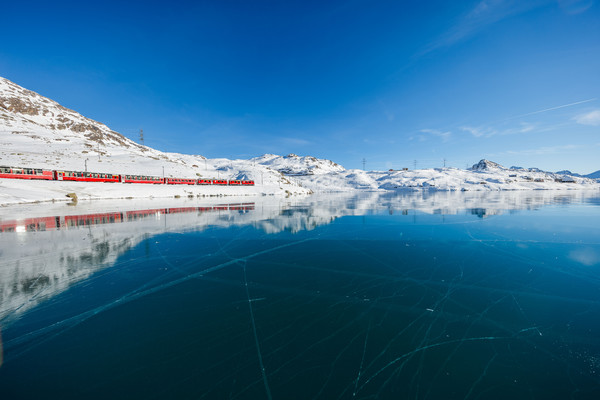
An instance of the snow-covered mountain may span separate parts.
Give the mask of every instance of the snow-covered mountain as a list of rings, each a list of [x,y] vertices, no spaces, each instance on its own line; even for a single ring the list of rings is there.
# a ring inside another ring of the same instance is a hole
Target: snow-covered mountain
[[[251,159],[250,161],[267,166],[284,174],[290,176],[319,175],[333,172],[337,173],[345,171],[344,167],[330,160],[319,159],[309,156],[299,156],[295,154],[290,154],[286,156],[281,156],[270,154],[265,155]]]
[[[481,159],[478,163],[473,165],[470,169],[474,171],[481,171],[500,170],[505,170],[506,168],[499,164],[485,159]]]

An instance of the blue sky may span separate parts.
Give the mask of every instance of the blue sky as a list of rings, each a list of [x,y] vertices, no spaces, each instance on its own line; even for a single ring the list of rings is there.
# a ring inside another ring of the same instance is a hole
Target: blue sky
[[[600,5],[593,0],[463,1],[223,1],[11,2],[3,5],[3,37],[0,43],[0,75],[105,124],[135,141],[143,128],[145,144],[161,150],[230,158],[249,158],[266,153],[310,155],[331,159],[349,168],[361,168],[364,158],[369,169],[438,167],[444,165],[464,168],[484,157],[508,166],[534,166],[549,170],[570,169],[584,174],[600,169]]]

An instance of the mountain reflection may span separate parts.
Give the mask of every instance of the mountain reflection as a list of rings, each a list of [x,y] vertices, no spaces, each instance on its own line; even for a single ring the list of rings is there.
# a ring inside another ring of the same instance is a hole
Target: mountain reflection
[[[106,268],[111,267],[119,257],[147,239],[165,233],[200,231],[208,228],[251,227],[270,234],[286,231],[292,233],[311,230],[345,216],[383,215],[412,216],[420,214],[443,215],[462,214],[485,218],[516,210],[535,209],[548,205],[579,203],[595,203],[599,194],[581,191],[563,192],[540,191],[536,192],[483,192],[471,193],[449,192],[414,192],[395,194],[370,193],[358,195],[337,195],[282,199],[271,197],[258,197],[250,201],[223,203],[221,199],[210,201],[181,199],[157,208],[157,200],[134,203],[127,207],[117,203],[105,202],[85,204],[69,207],[64,204],[17,206],[2,210],[0,220],[0,323],[6,325],[37,305]]]

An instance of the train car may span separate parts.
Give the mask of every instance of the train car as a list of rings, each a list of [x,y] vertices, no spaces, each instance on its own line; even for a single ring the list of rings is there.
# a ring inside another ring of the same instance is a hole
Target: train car
[[[43,231],[59,229],[61,225],[60,222],[60,217],[56,217],[51,217],[28,218],[23,220],[0,222],[0,232],[28,232]]]
[[[228,184],[231,186],[237,186],[241,185],[241,181],[239,180],[229,180]]]
[[[225,180],[214,179],[213,181],[213,185],[226,185],[229,183],[227,182],[229,181]]]
[[[54,171],[54,179],[61,181],[72,181],[95,182],[121,182],[121,176],[117,175],[102,173],[85,172],[71,171]]]
[[[164,183],[164,179],[159,177],[152,176],[134,175],[121,175],[121,182],[126,183],[132,183],[155,184],[162,184]]]
[[[65,216],[64,221],[66,226],[69,227],[85,226],[123,222],[123,214],[119,212],[114,213],[103,213],[95,214],[75,215]]]
[[[197,182],[198,185],[211,185],[213,184],[213,180],[211,179],[198,179]]]
[[[197,207],[178,207],[174,208],[168,208],[166,212],[168,214],[187,213],[195,212],[198,210]]]
[[[53,180],[53,174],[51,170],[28,168],[12,167],[0,166],[0,178],[23,179]]]
[[[168,184],[178,184],[195,185],[197,180],[193,179],[171,178],[170,178],[165,178],[165,183]]]
[[[166,214],[166,208],[160,209],[137,210],[135,210],[126,212],[126,221],[134,221],[150,217],[155,217],[162,214]]]
[[[255,184],[253,180],[242,180],[241,183],[242,186],[254,186]]]
[[[244,210],[254,210],[255,208],[255,203],[242,203],[242,206]]]

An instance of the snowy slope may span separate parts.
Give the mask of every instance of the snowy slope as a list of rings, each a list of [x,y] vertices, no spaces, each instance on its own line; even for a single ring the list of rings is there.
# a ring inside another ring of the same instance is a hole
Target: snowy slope
[[[600,179],[600,170],[596,171],[587,175],[584,176],[591,179]]]

